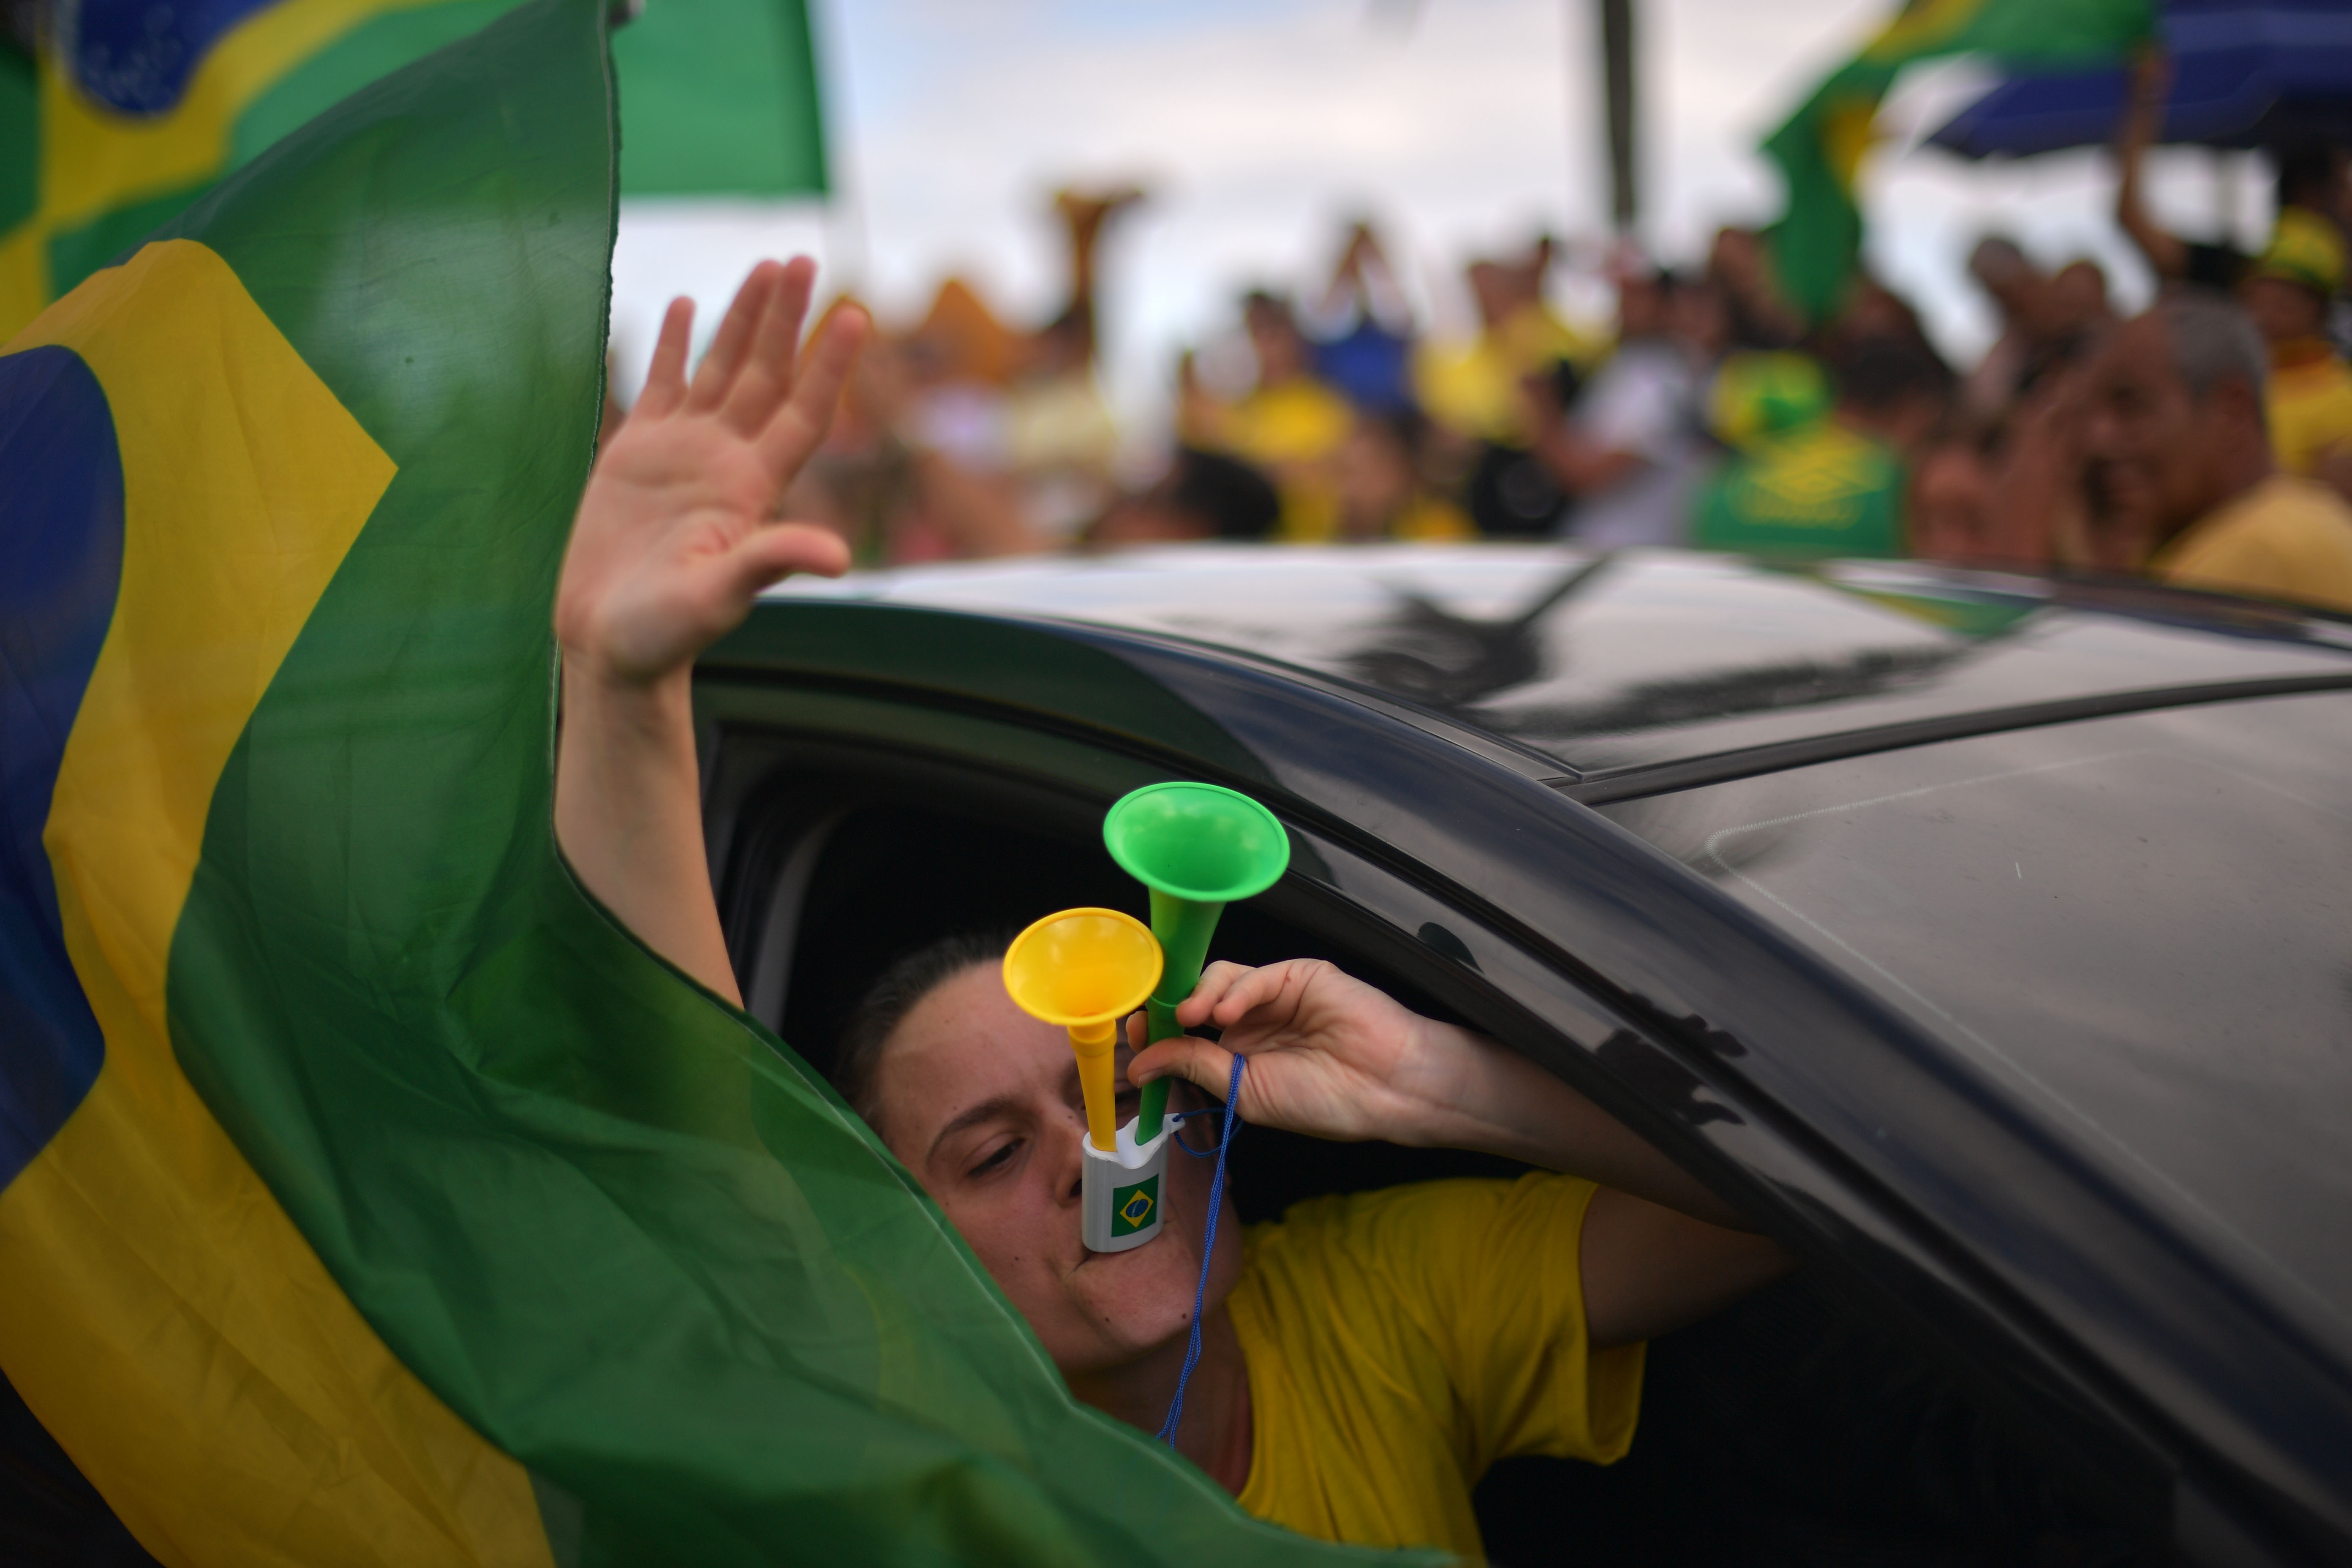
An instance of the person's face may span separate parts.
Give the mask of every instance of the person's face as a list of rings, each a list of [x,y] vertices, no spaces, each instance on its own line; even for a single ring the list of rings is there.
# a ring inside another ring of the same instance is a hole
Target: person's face
[[[1287,311],[1276,306],[1254,303],[1245,313],[1244,326],[1258,364],[1261,383],[1272,384],[1297,378],[1307,370],[1306,343]]]
[[[1352,539],[1378,538],[1391,519],[1411,500],[1415,479],[1408,451],[1393,432],[1368,417],[1358,420],[1341,450],[1337,467],[1342,517],[1342,533]]]
[[[1668,300],[1664,289],[1649,279],[1634,277],[1622,280],[1619,291],[1619,331],[1622,337],[1629,340],[1655,335],[1666,330],[1668,323]]]
[[[2105,274],[2094,264],[2079,260],[2061,269],[2053,281],[2053,305],[2061,319],[2061,326],[2066,330],[2083,330],[2107,321],[2112,316]]]
[[[1466,278],[1483,327],[1489,331],[1496,330],[1509,318],[1514,305],[1509,277],[1506,269],[1491,260],[1479,260],[1471,264],[1466,270]]]
[[[2257,275],[2245,279],[2240,286],[2238,297],[2267,344],[2289,343],[2319,336],[2325,325],[2326,303],[2315,292],[2279,278]]]
[[[1932,449],[1919,461],[1914,476],[1908,510],[1911,550],[1915,555],[1929,560],[1965,562],[1982,557],[1991,501],[1990,478],[1981,458],[1969,446],[1955,444]]]
[[[1729,345],[1731,331],[1729,303],[1721,289],[1710,284],[1681,289],[1673,297],[1670,314],[1675,334],[1704,360],[1718,358]]]
[[[2144,317],[2116,331],[2089,368],[2084,448],[2110,523],[2126,534],[2158,543],[2201,516],[2220,500],[2215,481],[2218,446],[2227,437],[2225,411],[2210,405],[2220,401],[2220,389],[2202,405],[2193,398],[2173,363],[2167,328],[2158,320]]]
[[[1093,1254],[1081,1242],[1082,1142],[1087,1134],[1083,1100],[1066,1033],[1024,1015],[1010,1001],[996,965],[971,967],[938,987],[912,1011],[886,1045],[878,1079],[880,1118],[891,1150],[913,1171],[1039,1338],[1065,1376],[1076,1377],[1128,1363],[1189,1331],[1213,1162],[1171,1151],[1163,1184],[1165,1222],[1159,1239],[1122,1253]],[[1207,1301],[1221,1302],[1240,1273],[1240,1230],[1227,1202]],[[1138,1095],[1126,1086],[1127,1049],[1118,1051],[1118,1121],[1132,1119]],[[1203,1103],[1189,1085],[1171,1086],[1171,1111]],[[1208,1146],[1214,1135],[1187,1131],[1195,1148]]]

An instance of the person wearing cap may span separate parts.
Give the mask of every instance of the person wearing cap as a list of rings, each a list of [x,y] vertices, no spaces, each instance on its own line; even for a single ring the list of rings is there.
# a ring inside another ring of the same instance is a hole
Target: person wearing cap
[[[2236,291],[2268,347],[2270,377],[2266,403],[2272,442],[2282,469],[2306,478],[2325,477],[2332,458],[2352,463],[2352,373],[2325,335],[2329,301],[2346,278],[2346,247],[2340,230],[2326,217],[2298,207],[2282,209],[2271,241]]]

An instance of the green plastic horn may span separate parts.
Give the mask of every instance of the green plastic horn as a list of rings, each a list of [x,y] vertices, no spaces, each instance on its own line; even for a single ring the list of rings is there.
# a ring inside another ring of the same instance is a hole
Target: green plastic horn
[[[1174,1009],[1195,987],[1224,904],[1261,893],[1280,879],[1289,861],[1289,841],[1280,823],[1263,805],[1234,791],[1206,784],[1171,781],[1137,789],[1115,803],[1105,816],[1104,839],[1114,860],[1150,889],[1151,930],[1166,954],[1161,978],[1146,1006],[1151,1041],[1180,1034]],[[1168,1083],[1163,1079],[1143,1088],[1135,1138],[1139,1144],[1158,1136],[1163,1122]]]

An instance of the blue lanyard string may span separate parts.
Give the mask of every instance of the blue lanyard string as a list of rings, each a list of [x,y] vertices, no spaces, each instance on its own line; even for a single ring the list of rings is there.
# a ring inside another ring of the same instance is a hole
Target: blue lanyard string
[[[1201,1268],[1188,1348],[1169,1414],[1157,1436],[1174,1447],[1181,1417],[1187,1384],[1201,1353],[1206,1285],[1213,1258],[1225,1172],[1225,1160],[1234,1137],[1239,1089],[1244,1067],[1244,1058],[1235,1053],[1223,1110],[1223,1125],[1208,1205]],[[1182,1148],[1181,1137],[1173,1139]]]

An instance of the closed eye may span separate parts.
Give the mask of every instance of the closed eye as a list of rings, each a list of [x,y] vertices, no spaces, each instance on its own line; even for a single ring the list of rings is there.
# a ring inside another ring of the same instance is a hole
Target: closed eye
[[[1008,1166],[1013,1156],[1022,1144],[1023,1140],[1015,1139],[1007,1142],[967,1171],[967,1179],[984,1178]]]

